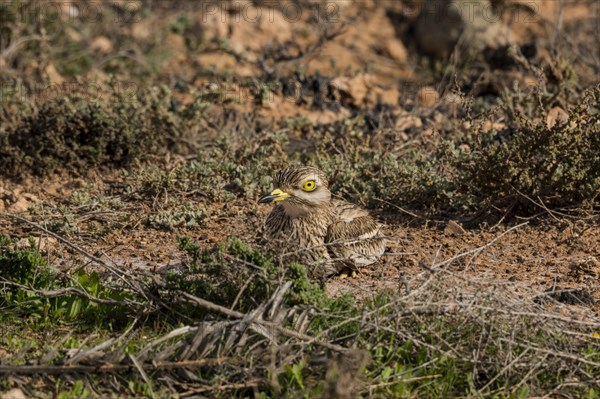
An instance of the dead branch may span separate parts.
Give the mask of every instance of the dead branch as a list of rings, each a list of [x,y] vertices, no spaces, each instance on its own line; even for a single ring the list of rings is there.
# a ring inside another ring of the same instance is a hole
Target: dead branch
[[[274,330],[289,338],[295,338],[310,344],[315,344],[328,349],[340,352],[347,351],[347,348],[334,344],[318,340],[311,336],[288,329],[276,323],[267,320],[255,319],[250,324],[254,323],[261,327]],[[216,304],[185,292],[178,292],[187,300],[213,312],[218,313],[231,318],[240,319],[246,319],[248,315]],[[279,289],[283,291],[288,289],[292,282],[288,282]]]
[[[28,365],[22,366],[0,365],[0,374],[23,374],[27,375],[36,374],[51,374],[55,375],[60,374],[95,373],[108,373],[122,371],[130,371],[137,370],[134,364],[102,364],[100,365],[52,365],[42,366]],[[156,370],[203,367],[204,366],[212,366],[222,364],[228,358],[218,358],[214,359],[202,359],[190,361],[145,363],[144,366],[147,369]]]
[[[130,279],[128,275],[122,271],[114,268],[107,263],[79,247],[63,237],[47,229],[32,221],[17,215],[9,213],[0,212],[0,216],[15,219],[25,223],[53,237],[79,253],[112,273],[129,286],[141,294],[147,299],[144,293],[144,290],[132,283],[136,279]]]
[[[135,306],[141,306],[144,304],[129,300],[118,300],[98,298],[81,289],[70,287],[60,289],[52,290],[37,289],[13,282],[1,277],[0,276],[0,281],[4,284],[16,287],[35,294],[44,298],[53,298],[71,295],[79,297],[98,304],[118,306],[128,307]]]

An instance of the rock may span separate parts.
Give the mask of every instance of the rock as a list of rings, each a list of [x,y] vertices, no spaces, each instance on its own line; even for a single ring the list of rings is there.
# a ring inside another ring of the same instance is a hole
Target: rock
[[[23,250],[27,249],[30,247],[29,242],[29,238],[22,238],[14,244],[14,246],[16,249]]]
[[[259,51],[265,46],[271,43],[282,44],[292,39],[292,23],[282,13],[277,10],[267,8],[255,7],[250,4],[243,4],[239,9],[239,14],[229,17],[230,21],[231,36],[229,38],[230,45],[233,50],[240,53],[246,51]]]
[[[444,230],[444,234],[449,235],[458,235],[456,236],[464,235],[466,232],[462,226],[457,222],[452,220],[447,223],[447,224]]]
[[[44,236],[39,242],[39,250],[43,255],[47,255],[52,249],[56,248],[58,244],[58,240],[56,238],[52,237],[48,237]]]
[[[0,397],[0,399],[26,399],[26,397],[22,390],[18,389],[19,388],[15,388],[3,393]]]
[[[21,194],[20,190],[14,190],[12,194],[8,196],[9,198],[9,203],[12,202],[8,207],[10,211],[15,212],[22,212],[27,211],[28,207],[35,203],[39,203],[40,201],[38,197],[32,194],[26,193]]]
[[[44,236],[40,238],[34,237],[35,244],[39,246],[38,251],[43,255],[47,255],[50,250],[54,249],[58,244],[57,238]],[[29,238],[22,238],[15,243],[15,247],[19,249],[29,249]]]
[[[430,86],[426,86],[418,90],[416,97],[417,105],[423,107],[430,108],[437,104],[440,100],[440,96],[436,89]]]
[[[400,40],[393,38],[389,38],[391,39],[386,40],[384,46],[384,51],[388,56],[397,61],[401,63],[407,63],[408,54],[406,48]]]
[[[45,72],[49,79],[51,84],[56,85],[61,85],[63,84],[65,80],[58,72],[56,68],[53,64],[48,64],[47,68],[46,66]]]
[[[400,95],[398,89],[394,88],[384,89],[376,86],[372,92],[374,98],[373,105],[382,104],[395,106],[399,105],[399,97]]]
[[[428,138],[432,138],[436,134],[435,130],[431,128],[428,128],[421,131],[421,137]]]
[[[149,19],[143,19],[133,24],[132,25],[131,30],[131,34],[134,39],[139,40],[148,40],[153,34],[153,30],[155,22]]]
[[[415,31],[417,43],[425,53],[435,58],[442,59],[446,58],[453,52],[456,45],[460,42],[466,48],[480,50],[487,46],[494,47],[510,43],[509,29],[494,15],[491,3],[486,0],[427,0],[416,22]]]
[[[15,202],[9,206],[9,209],[14,212],[25,212],[30,205],[30,202],[26,199],[23,197],[19,197],[16,202]]]
[[[548,113],[546,121],[548,129],[550,129],[558,124],[561,125],[567,124],[569,121],[569,115],[565,110],[560,107],[553,107]]]
[[[481,131],[484,133],[487,133],[493,130],[498,132],[507,128],[506,124],[499,122],[495,122],[491,120],[487,120],[485,121],[484,121],[481,127]]]
[[[32,203],[39,203],[40,201],[39,197],[36,196],[36,195],[28,193],[24,193],[23,196],[26,199]]]
[[[357,106],[357,107],[362,104],[370,89],[371,84],[369,75],[364,74],[360,74],[354,77],[338,77],[332,80],[330,84],[335,94],[343,104]]]
[[[395,124],[395,130],[402,132],[414,128],[418,129],[423,127],[423,123],[420,117],[412,114],[405,111],[402,111],[397,117]]]
[[[201,28],[202,40],[205,42],[210,42],[219,39],[226,39],[229,34],[229,18],[225,18],[223,13],[227,12],[219,7],[215,4],[213,5],[207,5],[206,8],[207,8],[206,12],[201,12],[196,18],[196,24]],[[214,9],[210,8],[214,6]]]
[[[330,83],[331,88],[333,89],[334,95],[343,105],[349,105],[358,107],[364,105],[370,108],[379,104],[398,105],[400,93],[397,88],[384,88],[375,86],[372,76],[367,74],[360,74],[354,77],[340,77],[333,79]]]
[[[90,45],[90,50],[96,52],[107,54],[113,51],[113,46],[112,42],[106,37],[104,36],[99,36],[92,41]]]

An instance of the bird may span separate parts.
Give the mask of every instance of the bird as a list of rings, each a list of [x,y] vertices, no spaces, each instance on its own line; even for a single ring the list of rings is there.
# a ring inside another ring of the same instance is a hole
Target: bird
[[[386,240],[380,225],[364,208],[346,201],[334,198],[329,188],[329,181],[325,173],[317,168],[309,166],[290,166],[279,171],[274,178],[275,189],[259,198],[259,203],[276,203],[263,225],[262,236],[281,252],[288,254],[294,260],[307,266],[311,276],[325,278],[349,269],[353,270],[373,264],[380,259],[386,248]]]

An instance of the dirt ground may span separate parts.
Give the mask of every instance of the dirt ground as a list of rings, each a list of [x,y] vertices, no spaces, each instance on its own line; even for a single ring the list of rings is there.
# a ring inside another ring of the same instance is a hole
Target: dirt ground
[[[514,292],[522,299],[543,298],[550,307],[559,303],[565,316],[579,319],[600,315],[600,228],[595,217],[588,221],[579,219],[571,221],[563,217],[548,215],[485,228],[466,229],[454,221],[427,221],[400,213],[393,214],[372,212],[382,221],[387,221],[385,231],[389,238],[388,251],[379,264],[360,270],[354,276],[343,274],[327,280],[326,287],[330,295],[349,293],[361,301],[383,290],[411,290],[434,272],[450,273],[457,283],[456,296],[476,295],[460,288],[463,281],[473,280],[498,284]],[[44,180],[33,179],[22,184],[4,182],[0,194],[5,202],[20,198],[5,209],[46,226],[54,220],[63,221],[68,212],[72,230],[63,236],[82,249],[103,259],[131,269],[141,268],[163,273],[172,268],[182,267],[186,260],[185,254],[177,248],[177,238],[185,235],[196,239],[202,247],[209,248],[230,238],[238,238],[256,244],[258,228],[270,210],[270,206],[257,204],[256,199],[237,199],[229,202],[199,203],[211,216],[198,227],[168,231],[149,227],[134,218],[124,225],[122,214],[139,215],[153,212],[147,206],[134,203],[131,208],[120,211],[80,211],[71,203],[73,192],[86,184],[109,191],[116,184],[127,184],[127,180],[109,172],[104,175],[94,172],[88,178],[55,177]],[[53,266],[69,273],[88,262],[85,258],[54,238],[30,225],[7,218],[0,218],[0,226],[3,232],[19,237],[39,237],[41,250]],[[98,223],[111,226],[109,234],[97,234]],[[23,212],[33,206],[46,210],[27,217]]]
[[[2,276],[4,330],[0,344],[0,393],[12,387],[25,398],[39,391],[55,397],[84,397],[75,381],[103,398],[111,389],[129,396],[165,397],[166,392],[183,397],[314,397],[396,397],[598,397],[600,302],[600,160],[593,149],[600,146],[600,3],[596,0],[195,0],[41,1],[0,2],[0,235],[14,238],[19,248],[27,248],[32,236],[53,273],[37,288],[41,260],[32,251],[14,251],[4,238],[5,251],[33,269],[14,282]],[[273,204],[258,204],[258,198],[271,184],[271,173],[290,163],[311,163],[328,172],[333,194],[365,207],[383,224],[389,247],[380,261],[369,267],[335,276],[324,282],[326,295],[291,265],[291,282],[273,281],[284,275],[252,248],[260,247],[259,231]],[[190,251],[180,250],[180,243],[210,249],[233,238],[242,240],[232,253],[260,257],[260,263],[222,262],[230,248],[210,254],[210,274],[200,274],[187,291],[188,274],[167,272],[192,270]],[[142,273],[134,291],[105,271],[110,264],[134,279],[136,270],[164,275],[149,286],[161,296],[149,301],[145,291],[148,274]],[[363,390],[345,394],[363,383],[355,356],[371,356]],[[28,366],[67,368],[55,375],[33,374]],[[231,306],[221,300],[232,275]],[[95,368],[92,372],[73,372],[71,365]],[[273,280],[263,284],[256,265]],[[205,361],[192,372],[188,360]],[[13,366],[25,374],[1,374]],[[159,369],[156,358],[172,365]],[[48,316],[48,303],[58,308]]]
[[[331,9],[314,9],[293,22],[279,11],[239,1],[239,13],[229,10],[226,18],[194,8],[185,11],[185,2],[174,8],[156,3],[166,14],[154,13],[119,32],[141,43],[159,41],[167,53],[159,67],[158,79],[165,81],[183,80],[198,88],[230,84],[211,80],[211,75],[196,72],[209,66],[215,71],[234,73],[240,76],[255,76],[259,72],[251,61],[266,47],[292,52],[282,55],[300,60],[307,76],[338,76],[335,81],[342,107],[336,110],[307,103],[291,102],[275,94],[263,107],[255,108],[255,98],[247,98],[215,106],[235,109],[271,123],[299,115],[314,123],[330,123],[348,118],[352,109],[368,109],[382,103],[397,111],[395,125],[399,131],[418,131],[419,138],[426,140],[448,115],[442,116],[438,110],[448,88],[454,84],[446,75],[438,81],[423,81],[424,73],[414,41],[409,40],[414,34],[414,14],[409,6],[413,2],[329,2]],[[411,279],[429,273],[428,269],[460,254],[469,254],[441,268],[458,275],[456,279],[484,277],[501,282],[527,295],[548,290],[577,289],[576,295],[556,298],[579,307],[587,307],[600,316],[600,228],[597,217],[582,220],[551,213],[529,220],[517,220],[491,227],[467,230],[451,221],[429,221],[403,214],[378,214],[374,214],[387,223],[386,233],[390,236],[390,249],[383,261],[375,267],[360,271],[356,277],[335,277],[327,283],[330,293],[350,292],[363,298],[380,289],[411,289]],[[110,199],[113,188],[129,182],[119,173],[98,170],[73,174],[69,171],[45,179],[33,177],[20,181],[0,180],[0,211],[19,214],[41,223],[67,220],[69,228],[64,235],[90,253],[100,254],[110,260],[160,272],[182,263],[183,255],[177,248],[176,237],[183,235],[194,237],[204,246],[211,246],[230,237],[237,237],[252,242],[269,206],[258,206],[254,198],[240,198],[231,202],[212,202],[198,199],[198,207],[206,210],[210,217],[192,229],[161,230],[149,227],[142,222],[142,216],[160,210],[162,198],[151,204],[126,200],[124,194],[112,195],[122,199],[126,207],[118,211],[81,211],[72,203],[72,193],[89,186]],[[491,2],[494,7],[507,6],[501,15],[516,43],[524,46],[534,41],[539,47],[539,59],[552,59],[542,43],[552,40],[552,28],[561,23],[569,43],[596,43],[573,36],[589,31],[573,27],[585,27],[597,21],[598,4],[594,2],[556,1],[496,1]],[[537,78],[522,70],[501,71],[485,67],[468,95],[489,91],[497,93],[516,84],[529,84]],[[118,38],[95,26],[89,39],[89,46],[99,65],[109,65],[120,50]],[[321,25],[336,32],[319,50],[302,55],[301,50],[293,51],[285,46],[292,37],[299,48],[317,39],[311,20],[327,17],[329,11],[335,18]],[[42,249],[53,265],[69,269],[77,255],[57,241],[41,234]],[[187,33],[204,43],[223,36],[227,37],[233,51],[205,48],[200,51],[189,51],[194,45],[165,25],[175,26],[185,13]],[[40,231],[26,224],[2,217],[0,224],[3,233],[21,237],[40,237]],[[49,63],[44,70],[51,82],[60,84],[68,79],[59,72],[65,69]],[[586,60],[573,59],[573,66],[580,74],[583,86],[592,74]],[[269,10],[268,17],[257,22],[230,16]],[[92,68],[85,77],[101,82],[110,78],[101,68]],[[273,74],[284,76],[296,65],[284,62],[275,64]],[[427,119],[401,110],[416,104],[426,111]],[[193,101],[190,94],[174,92],[174,99],[183,104]],[[529,223],[512,230],[488,246],[496,237],[523,222]],[[112,226],[107,234],[95,233],[103,224]],[[502,127],[502,121],[490,121],[490,127]],[[68,32],[74,40],[82,40],[76,32]],[[582,54],[593,48],[580,48]],[[344,21],[352,21],[341,30]],[[476,253],[468,253],[478,248],[484,248]]]

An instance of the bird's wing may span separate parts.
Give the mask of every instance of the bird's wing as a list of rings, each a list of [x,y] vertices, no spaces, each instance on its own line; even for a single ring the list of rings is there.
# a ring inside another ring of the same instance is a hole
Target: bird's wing
[[[342,261],[337,264],[352,268],[366,266],[375,262],[384,253],[386,244],[385,238],[380,231],[381,225],[369,215],[367,211],[355,205],[346,202],[334,200],[332,205],[336,218],[334,222],[329,225],[326,238],[327,246],[331,259]]]
[[[370,216],[367,211],[353,204],[341,201],[333,201],[332,204],[336,215],[336,219],[328,228],[326,239],[326,243],[331,243],[348,244],[370,239],[378,235],[380,230],[381,225]]]

